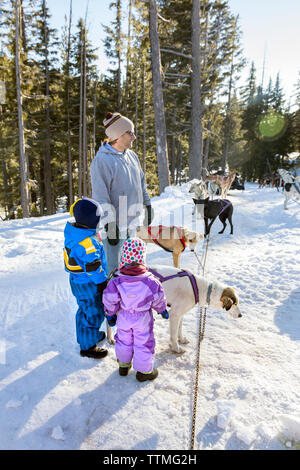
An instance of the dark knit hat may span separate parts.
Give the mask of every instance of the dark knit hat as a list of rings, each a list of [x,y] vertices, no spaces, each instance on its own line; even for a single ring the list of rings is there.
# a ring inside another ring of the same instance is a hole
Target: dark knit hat
[[[100,218],[104,214],[100,204],[96,201],[87,197],[83,197],[83,198],[76,200],[74,204],[71,206],[70,211],[71,216],[74,216],[76,223],[85,227],[93,229],[97,228]]]

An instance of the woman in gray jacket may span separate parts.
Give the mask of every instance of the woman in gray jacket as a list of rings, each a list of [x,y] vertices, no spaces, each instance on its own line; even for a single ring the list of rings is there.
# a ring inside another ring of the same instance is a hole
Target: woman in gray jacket
[[[132,145],[135,139],[133,122],[119,113],[108,113],[103,122],[108,140],[99,149],[90,166],[92,190],[92,198],[99,202],[104,210],[104,221],[107,238],[103,238],[103,242],[106,253],[109,273],[118,267],[119,253],[124,242],[129,236],[133,236],[146,207],[146,224],[150,225],[152,220],[151,201],[146,189],[145,178],[138,157],[132,150]]]

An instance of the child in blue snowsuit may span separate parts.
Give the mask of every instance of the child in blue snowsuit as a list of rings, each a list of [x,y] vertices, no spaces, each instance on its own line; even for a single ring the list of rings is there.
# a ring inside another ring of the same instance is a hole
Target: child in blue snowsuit
[[[106,257],[101,239],[97,237],[96,229],[103,214],[100,204],[95,200],[83,197],[79,199],[71,206],[70,214],[74,215],[76,223],[67,222],[64,232],[65,238],[64,256],[65,270],[70,274],[69,279],[72,292],[76,299],[79,307],[76,314],[76,331],[77,341],[80,346],[80,355],[100,359],[106,356],[108,352],[107,350],[99,347],[97,343],[105,338],[105,333],[99,330],[104,319],[104,310],[102,300],[102,295],[107,283],[107,262]]]

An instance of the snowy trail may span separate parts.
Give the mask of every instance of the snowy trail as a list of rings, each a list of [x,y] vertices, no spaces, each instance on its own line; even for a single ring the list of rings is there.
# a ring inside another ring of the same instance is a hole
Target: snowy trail
[[[81,358],[76,344],[74,319],[76,304],[71,294],[62,259],[63,229],[69,214],[58,215],[0,223],[1,260],[0,269],[1,320],[0,329],[0,449],[170,449],[189,450],[198,327],[198,310],[197,306],[184,317],[183,330],[190,341],[183,355],[170,354],[168,321],[156,316],[155,324],[156,344],[156,365],[159,369],[159,378],[152,383],[141,384],[136,381],[134,371],[126,378],[119,378],[113,346],[107,345],[110,354],[103,361]],[[217,220],[212,228],[205,275],[231,285],[238,291],[243,315],[242,319],[232,319],[227,312],[208,309],[205,336],[201,346],[199,388],[195,444],[195,449],[291,449],[300,447],[300,391],[299,387],[300,341],[300,206],[291,202],[288,212],[283,210],[283,195],[274,189],[257,189],[257,184],[246,184],[246,191],[231,191],[228,196],[234,206],[234,235],[230,237],[228,226],[223,235],[218,235],[221,225]],[[180,187],[171,187],[161,196],[153,199],[155,223],[179,223],[184,209],[184,224],[193,228],[196,223],[191,214],[192,206],[188,183]],[[148,263],[172,265],[171,255],[154,245],[148,245]],[[181,258],[181,267],[198,272],[197,260],[191,252],[185,251]]]

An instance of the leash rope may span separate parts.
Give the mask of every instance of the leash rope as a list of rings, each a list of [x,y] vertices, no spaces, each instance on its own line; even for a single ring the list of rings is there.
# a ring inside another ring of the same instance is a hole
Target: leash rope
[[[291,199],[291,201],[296,203],[296,204],[300,205],[299,201],[298,201],[295,199]]]
[[[200,351],[201,343],[204,337],[205,328],[206,324],[206,311],[207,307],[205,305],[204,310],[199,306],[200,311],[199,320],[198,343],[196,361],[196,369],[194,389],[193,410],[192,418],[191,441],[190,446],[190,450],[194,450],[195,435],[196,423],[197,403],[198,399],[198,388],[200,365]],[[205,268],[207,257],[208,248],[209,240],[209,233],[206,239],[206,246],[205,251],[203,257],[204,258],[203,263],[199,261],[197,254],[194,252],[197,260],[199,264],[198,267],[198,275],[200,266],[202,267],[202,274],[204,275]],[[208,293],[207,298],[208,300]]]

